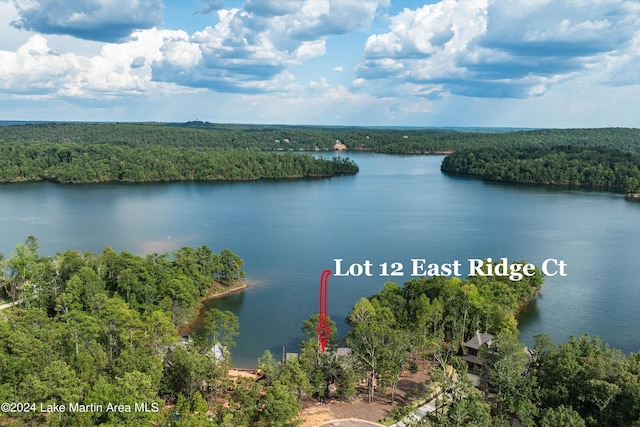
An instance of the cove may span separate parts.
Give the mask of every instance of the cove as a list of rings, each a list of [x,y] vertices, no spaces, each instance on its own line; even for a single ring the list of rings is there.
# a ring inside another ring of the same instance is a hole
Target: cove
[[[217,252],[228,247],[244,259],[250,288],[207,303],[234,312],[240,318],[240,333],[233,354],[235,365],[251,367],[266,348],[278,356],[284,345],[288,351],[297,351],[302,321],[318,311],[318,281],[323,270],[333,268],[336,257],[347,264],[369,260],[376,265],[424,258],[439,265],[455,259],[509,258],[539,264],[550,257],[566,261],[566,277],[551,277],[519,317],[520,340],[530,345],[537,333],[548,333],[555,342],[584,333],[596,334],[612,346],[628,352],[640,350],[640,313],[635,306],[640,297],[640,285],[636,268],[640,253],[640,206],[615,193],[497,184],[440,173],[441,156],[408,156],[348,153],[361,167],[357,176],[306,180],[216,183],[61,185],[46,183],[0,184],[0,250],[9,257],[15,244],[23,242],[28,235],[37,236],[44,256],[68,249],[99,252],[106,246],[142,254],[175,250],[185,245],[207,245]],[[336,321],[341,335],[346,332],[345,318],[358,298],[376,293],[388,279],[401,284],[410,278],[406,271],[404,277],[330,277],[328,295],[329,315]]]

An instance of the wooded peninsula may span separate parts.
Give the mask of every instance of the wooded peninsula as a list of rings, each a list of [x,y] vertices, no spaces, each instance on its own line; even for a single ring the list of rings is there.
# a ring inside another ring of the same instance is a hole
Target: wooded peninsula
[[[534,349],[526,349],[518,341],[516,313],[538,291],[544,279],[540,272],[515,282],[506,277],[474,277],[467,279],[440,277],[413,279],[401,285],[388,281],[377,294],[358,300],[346,320],[350,329],[343,340],[338,339],[338,325],[328,317],[327,351],[321,351],[317,335],[318,315],[313,315],[300,326],[305,336],[297,351],[279,362],[267,349],[257,361],[257,376],[233,378],[229,375],[238,320],[232,312],[209,309],[203,321],[206,336],[178,337],[177,328],[194,318],[211,285],[231,286],[244,276],[242,259],[226,248],[217,255],[205,246],[143,257],[106,248],[99,255],[68,250],[53,257],[41,256],[37,239],[31,235],[7,260],[0,257],[0,291],[4,299],[17,303],[0,311],[0,399],[9,403],[0,414],[1,425],[156,425],[229,427],[260,426],[300,426],[300,408],[313,402],[352,401],[359,395],[394,402],[402,372],[425,372],[428,378],[414,393],[415,404],[436,397],[436,410],[418,424],[429,426],[630,426],[640,418],[640,354],[626,355],[587,335],[556,346],[544,335],[536,337]],[[388,425],[402,418],[417,407],[413,404],[398,406],[382,421]],[[480,380],[474,387],[468,372]]]
[[[559,146],[555,147],[503,148],[490,147],[471,150],[460,150],[446,157],[443,161],[441,168],[442,172],[472,176],[491,181],[517,183],[574,186],[583,186],[617,192],[636,193],[640,190],[640,155],[606,147],[584,147]]]

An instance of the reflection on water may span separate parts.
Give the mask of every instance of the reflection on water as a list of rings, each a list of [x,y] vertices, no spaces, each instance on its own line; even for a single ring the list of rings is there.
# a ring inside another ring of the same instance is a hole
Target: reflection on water
[[[247,288],[243,288],[224,297],[225,301],[223,308],[219,308],[216,304],[222,298],[214,298],[206,300],[203,303],[198,316],[188,325],[180,330],[180,334],[187,333],[196,332],[200,333],[203,328],[203,323],[208,309],[215,308],[223,310],[229,310],[236,313],[242,305],[242,302],[244,298],[244,294]]]
[[[527,304],[523,307],[517,315],[516,318],[519,324],[524,324],[531,323],[539,319],[541,314],[538,305],[538,300],[543,297],[539,294]]]
[[[245,296],[246,288],[238,292],[235,292],[224,297],[224,303],[220,303],[221,299],[219,298],[212,299],[205,302],[205,307],[208,308],[212,307],[215,308],[229,310],[233,312],[238,312],[241,307],[242,307]]]

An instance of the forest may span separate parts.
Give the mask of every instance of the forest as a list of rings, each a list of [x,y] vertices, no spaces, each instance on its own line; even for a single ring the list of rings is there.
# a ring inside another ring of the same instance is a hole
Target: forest
[[[206,425],[271,426],[273,420],[288,420],[296,417],[298,408],[295,398],[283,385],[276,383],[260,388],[255,382],[240,381],[236,384],[228,378],[227,372],[232,363],[230,353],[238,328],[238,320],[231,312],[210,310],[204,320],[204,326],[211,339],[193,334],[187,340],[178,336],[178,329],[195,318],[213,283],[222,288],[234,286],[244,275],[242,259],[227,248],[216,254],[205,246],[195,248],[185,247],[170,254],[153,254],[143,257],[107,248],[100,254],[84,253],[69,250],[52,257],[40,256],[37,238],[29,236],[24,244],[18,244],[9,259],[0,258],[0,286],[4,302],[17,300],[21,304],[0,310],[0,401],[14,403],[0,412],[0,425],[103,426],[131,425],[136,426],[161,425],[188,426]],[[215,408],[215,422],[206,415],[209,407]],[[46,412],[41,409],[61,407],[67,411]],[[122,410],[108,411],[109,403],[120,406]],[[212,344],[218,344],[219,353],[212,351]]]
[[[435,413],[416,425],[433,426],[538,426],[543,427],[640,426],[640,353],[625,354],[606,345],[599,338],[590,336],[570,337],[568,342],[555,344],[545,335],[537,335],[533,348],[528,349],[518,341],[516,313],[541,286],[543,278],[539,273],[523,282],[514,282],[504,278],[487,278],[471,277],[466,280],[442,277],[414,279],[401,286],[389,281],[376,295],[358,300],[348,318],[350,329],[346,335],[345,343],[351,350],[357,378],[367,383],[370,400],[378,393],[393,393],[402,371],[426,369],[431,379],[442,390],[442,398]],[[480,349],[479,357],[485,364],[471,368],[463,359],[469,352],[464,344],[479,332],[492,334],[494,339]],[[412,406],[391,411],[391,421],[399,420],[411,410]],[[467,376],[468,371],[479,375],[480,383],[478,387],[473,386]],[[338,387],[349,387],[350,375],[338,377]],[[328,363],[323,372],[332,372]],[[454,367],[456,374],[451,374],[450,366]]]
[[[493,129],[318,127],[308,126],[214,124],[205,122],[182,123],[38,123],[0,126],[0,182],[47,181],[62,183],[147,182],[190,180],[246,180],[336,176],[357,173],[360,168],[352,161],[344,157],[325,158],[291,152],[315,152],[332,151],[335,142],[342,142],[350,151],[369,151],[393,154],[457,154],[444,162],[443,171],[476,176],[499,181],[587,185],[618,191],[635,192],[638,186],[637,157],[624,160],[624,153],[640,154],[640,130],[623,128],[515,130]],[[528,150],[538,156],[536,161]]]
[[[438,153],[486,147],[546,147],[559,145],[582,146],[602,146],[640,154],[640,129],[622,128],[517,130],[494,128],[485,129],[451,128],[366,128],[362,127],[258,125],[220,124],[196,121],[184,123],[45,123],[0,126],[0,141],[11,142],[68,143],[79,144],[107,144],[116,146],[145,147],[156,145],[167,147],[209,149],[236,149],[260,151],[332,151],[336,140],[344,143],[349,151],[369,151],[392,154],[409,154]]]
[[[216,254],[205,246],[143,256],[106,248],[99,254],[66,251],[53,256],[40,256],[37,238],[30,237],[7,258],[0,255],[0,303],[21,302],[0,310],[0,393],[2,401],[56,405],[148,405],[149,411],[72,411],[49,413],[32,409],[0,413],[0,425],[105,426],[128,425],[220,426],[300,426],[300,408],[312,402],[388,399],[393,403],[402,373],[423,370],[431,377],[424,390],[437,386],[444,396],[436,412],[421,424],[435,426],[640,426],[640,353],[624,354],[590,336],[572,337],[565,343],[553,343],[542,334],[528,350],[519,342],[516,315],[544,283],[541,273],[518,282],[502,278],[420,278],[399,285],[388,281],[379,292],[356,303],[343,326],[329,319],[328,351],[322,353],[317,336],[318,315],[313,315],[300,326],[306,338],[301,342],[296,357],[282,361],[266,350],[257,362],[259,380],[229,377],[239,319],[231,312],[211,309],[203,320],[207,336],[177,333],[198,315],[202,301],[215,288],[235,287],[244,275],[242,259],[227,248]],[[338,139],[351,150],[412,154],[456,151],[444,159],[442,171],[498,181],[589,186],[619,192],[640,192],[638,129],[592,129],[471,132],[451,129],[381,129],[230,125],[193,122],[182,124],[44,124],[0,126],[0,182],[48,180],[61,183],[263,179],[328,176],[357,173],[359,167],[347,158],[322,159],[289,151],[329,151]],[[464,343],[480,331],[494,336],[492,344],[480,350],[484,368],[469,368],[463,358],[468,355]],[[403,418],[412,406],[392,410],[385,424]],[[481,377],[479,388],[467,381],[467,370]]]
[[[125,145],[58,143],[14,143],[0,142],[0,182],[49,181],[60,183],[145,182],[196,180],[201,181],[273,179],[313,177],[325,177],[358,173],[358,166],[348,159],[336,156],[332,159],[316,158],[308,155],[285,153],[265,153],[235,149],[213,150],[185,149],[155,145],[144,147],[132,147]]]
[[[0,256],[0,289],[4,302],[19,301],[17,305],[0,310],[0,398],[17,404],[0,414],[0,425],[103,426],[128,425],[218,426],[299,426],[302,404],[318,401],[388,398],[393,401],[402,372],[425,370],[431,379],[422,389],[429,390],[436,384],[443,396],[436,411],[420,425],[445,426],[637,426],[640,415],[640,354],[626,355],[603,344],[597,337],[584,336],[556,345],[543,335],[536,337],[535,348],[526,350],[518,340],[516,313],[535,294],[545,280],[540,272],[516,282],[504,277],[474,277],[467,279],[440,277],[413,279],[400,286],[388,281],[378,293],[357,301],[348,317],[345,339],[338,339],[338,325],[330,318],[327,350],[322,353],[317,336],[318,315],[313,315],[300,326],[305,336],[296,355],[280,362],[267,349],[257,361],[258,379],[229,376],[235,337],[238,333],[238,319],[232,312],[209,309],[203,322],[206,335],[177,336],[179,328],[194,319],[213,284],[223,288],[236,285],[244,275],[242,259],[227,248],[216,254],[206,247],[186,247],[169,254],[151,254],[143,257],[105,247],[100,255],[67,250],[52,257],[40,256],[37,238],[30,236],[7,258]],[[485,367],[471,370],[483,379],[477,389],[466,377],[465,342],[480,332],[493,334],[493,342],[479,352]],[[413,406],[396,407],[384,422],[401,419]],[[67,407],[65,412],[41,412],[40,407]],[[130,410],[106,411],[110,403]],[[134,410],[145,403],[147,410]]]
[[[441,169],[445,173],[468,175],[491,181],[532,184],[546,184],[572,186],[583,186],[618,192],[633,193],[640,191],[640,155],[605,147],[582,147],[559,146],[539,148],[487,148],[471,150],[460,150],[446,157],[442,162]]]

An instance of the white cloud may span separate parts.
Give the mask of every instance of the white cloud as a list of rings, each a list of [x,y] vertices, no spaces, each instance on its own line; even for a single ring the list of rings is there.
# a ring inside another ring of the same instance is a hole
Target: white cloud
[[[344,34],[370,25],[378,8],[389,6],[390,0],[307,0],[297,12],[284,17],[282,24],[286,26],[288,32],[292,37],[300,39],[313,39],[331,34]]]
[[[247,0],[243,9],[254,16],[271,19],[275,26],[279,27],[286,31],[289,36],[296,39],[314,39],[331,34],[343,34],[370,25],[378,8],[389,6],[391,0]]]
[[[58,52],[49,47],[47,39],[41,35],[34,35],[15,51],[0,51],[0,91],[25,96],[36,95],[47,98],[60,97],[65,98],[110,99],[145,94],[152,90],[156,92],[175,92],[179,89],[173,85],[163,84],[151,81],[151,63],[161,58],[163,54],[160,50],[167,42],[187,37],[185,32],[152,29],[136,32],[126,43],[114,44],[105,44],[98,55],[86,56],[68,52]],[[189,56],[183,51],[181,56]]]
[[[39,35],[34,35],[24,44],[18,48],[16,52],[6,51],[0,51],[0,87],[4,92],[37,94],[48,93],[57,90],[57,86],[61,81],[65,81],[79,66],[79,58],[72,54],[59,54],[50,50],[44,37]]]
[[[301,62],[313,58],[317,57],[322,56],[326,53],[326,40],[315,40],[313,41],[305,41],[301,43],[299,47],[295,50],[294,55],[295,59]]]
[[[337,66],[332,69],[335,72],[343,72],[344,70],[342,66]]]
[[[18,12],[18,18],[12,23],[15,27],[47,34],[66,34],[85,39],[104,41],[117,41],[129,36],[133,30],[150,28],[162,23],[161,11],[164,6],[162,0],[99,0],[72,2],[71,1],[61,2],[57,0],[11,0]]]
[[[370,36],[366,42],[363,59],[357,69],[358,78],[370,81],[384,80],[388,86],[406,81],[421,85],[423,89],[441,88],[451,93],[479,97],[529,97],[542,95],[553,85],[597,68],[614,57],[626,64],[633,64],[632,54],[624,53],[634,49],[640,21],[640,5],[634,1],[612,0],[555,2],[548,0],[443,0],[437,3],[426,5],[414,10],[406,9],[389,19],[389,32]],[[630,81],[628,70],[626,76],[617,81]]]
[[[65,34],[87,39],[108,41],[101,49],[91,45],[93,52],[56,54],[50,47],[52,39],[44,39],[49,53],[41,53],[38,66],[47,69],[46,60],[66,68],[65,75],[52,78],[45,70],[38,73],[49,76],[47,82],[36,82],[38,74],[20,65],[4,73],[8,80],[1,86],[9,90],[9,80],[20,83],[18,92],[26,94],[38,86],[51,86],[49,95],[81,96],[102,91],[103,96],[115,96],[119,89],[128,93],[143,93],[151,88],[164,88],[175,85],[191,88],[204,88],[222,92],[253,93],[290,90],[295,78],[288,69],[326,54],[327,37],[366,27],[371,23],[379,7],[387,6],[390,0],[246,0],[244,8],[225,9],[223,0],[201,0],[202,13],[217,11],[218,23],[190,35],[182,31],[161,31],[149,26],[161,22],[162,0],[95,0],[91,2],[62,3],[51,0],[4,0],[11,2],[18,16],[13,26],[42,33]],[[8,50],[2,55],[26,59],[24,55]],[[20,73],[27,73],[27,78],[21,80]]]
[[[398,99],[375,97],[365,93],[351,92],[347,86],[330,84],[322,77],[305,87],[298,86],[293,92],[283,93],[266,93],[251,95],[231,95],[236,102],[231,103],[236,106],[223,114],[231,120],[238,121],[238,117],[248,117],[250,121],[268,123],[312,124],[342,124],[347,125],[356,123],[368,125],[376,125],[384,121],[393,119],[397,114],[393,107],[398,103]]]
[[[187,86],[208,88],[225,92],[253,92],[267,89],[266,81],[273,80],[282,80],[286,68],[302,59],[307,59],[324,53],[324,42],[299,42],[292,51],[278,47],[270,37],[269,29],[257,24],[253,16],[240,9],[218,11],[219,23],[213,27],[207,27],[202,31],[196,32],[192,36],[166,42],[168,46],[161,48],[162,56],[153,63],[153,75],[155,80],[175,83]],[[172,54],[176,50],[190,53],[186,57]],[[177,49],[172,48],[177,45]]]
[[[155,80],[175,83],[186,86],[206,88],[223,92],[257,93],[255,92],[285,90],[292,84],[293,76],[288,72],[289,68],[326,54],[326,40],[329,35],[345,33],[370,24],[378,8],[387,5],[390,0],[333,0],[259,1],[246,1],[244,9],[223,9],[218,11],[218,23],[194,34],[187,40],[181,40],[181,48],[192,53],[198,48],[201,53],[198,63],[170,57],[170,48],[162,48],[163,56],[153,64],[153,76]],[[195,59],[196,55],[191,53],[190,58]]]
[[[390,18],[390,32],[383,34],[370,36],[365,45],[364,60],[358,68],[358,74],[365,79],[394,78],[408,81],[437,83],[438,80],[464,78],[467,73],[457,65],[459,59],[469,54],[472,46],[486,33],[488,0],[444,0],[438,3],[427,5],[415,10],[405,9],[399,14]]]
[[[29,34],[12,26],[11,23],[17,15],[17,11],[12,3],[7,2],[0,0],[0,50],[14,50],[28,40]]]
[[[244,7],[245,10],[251,13],[262,16],[277,16],[290,14],[300,10],[303,7],[306,0],[246,0]]]
[[[172,64],[178,65],[182,67],[189,68],[197,65],[202,58],[202,53],[197,44],[191,43],[187,34],[183,32],[177,32],[171,37],[165,38],[161,48],[160,46],[161,55],[153,59],[160,61],[164,60]]]

